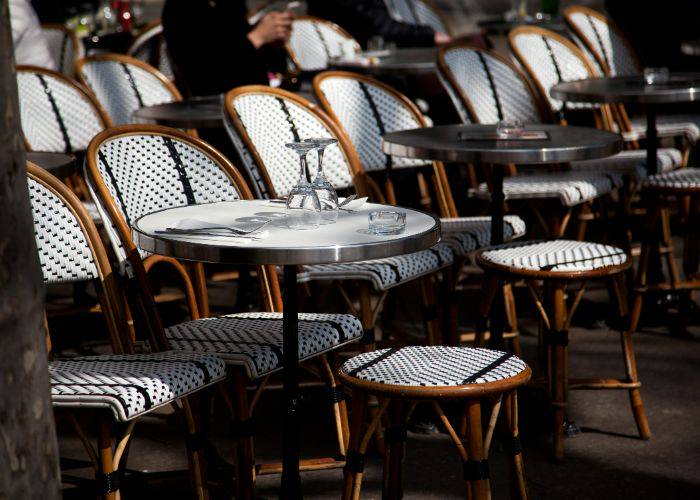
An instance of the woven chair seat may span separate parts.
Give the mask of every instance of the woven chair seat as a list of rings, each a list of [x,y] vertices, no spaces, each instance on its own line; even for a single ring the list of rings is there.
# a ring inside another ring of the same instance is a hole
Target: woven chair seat
[[[478,254],[477,261],[495,267],[501,268],[505,271],[537,271],[553,273],[564,273],[594,271],[609,267],[616,267],[621,266],[628,262],[628,257],[625,251],[616,247],[602,244],[569,240],[550,240],[548,241],[532,241],[511,243],[497,246],[485,250]]]
[[[303,266],[302,271],[298,275],[298,282],[305,282],[319,280],[363,280],[370,281],[376,290],[385,290],[449,266],[454,262],[454,252],[447,243],[440,243],[429,249],[393,257],[356,262],[333,264],[327,264]]]
[[[443,346],[409,346],[400,348],[383,349],[358,355],[346,361],[340,368],[341,375],[364,382],[397,386],[430,387],[452,387],[495,382],[515,377],[528,369],[527,363],[512,354],[494,350]]]
[[[251,379],[259,378],[282,368],[283,324],[282,313],[265,313],[256,312],[235,314],[186,322],[167,328],[166,333],[171,349],[182,351],[193,351],[216,355],[230,365],[243,367]],[[332,350],[361,337],[363,332],[360,321],[353,316],[344,314],[323,314],[299,313],[299,360],[303,361]]]
[[[441,230],[444,243],[451,246],[456,255],[464,256],[474,251],[489,245],[491,240],[491,216],[471,217],[447,218],[441,219]],[[503,239],[507,241],[521,237],[526,234],[526,223],[517,215],[506,215],[504,219]]]
[[[682,136],[692,143],[696,143],[700,137],[700,116],[696,115],[662,115],[657,117],[657,132],[659,137],[673,137]],[[625,141],[645,139],[647,135],[646,122],[646,117],[635,117],[631,119],[632,130],[622,134]]]
[[[102,408],[110,410],[118,421],[126,421],[147,413],[160,406],[168,404],[225,377],[225,363],[216,357],[190,353],[162,352],[149,354],[88,356],[67,360],[53,361],[49,363],[52,403],[58,407],[72,407]]]
[[[673,171],[648,177],[642,186],[647,189],[680,191],[697,193],[700,189],[700,168],[684,168]]]
[[[503,188],[506,200],[511,199],[540,199],[553,198],[557,199],[565,206],[575,206],[609,193],[617,186],[622,184],[621,175],[614,173],[607,173],[603,174],[591,172],[553,172],[549,173],[513,176],[505,178]],[[490,190],[485,182],[478,186],[476,193],[479,197],[490,199]]]
[[[623,151],[611,157],[597,160],[588,160],[578,161],[570,163],[571,169],[575,171],[598,172],[612,172],[623,175],[629,176],[636,180],[641,180],[647,177],[646,162],[646,151],[642,150],[630,150]],[[657,172],[666,172],[671,171],[682,166],[683,158],[682,152],[675,148],[660,148],[657,152]]]

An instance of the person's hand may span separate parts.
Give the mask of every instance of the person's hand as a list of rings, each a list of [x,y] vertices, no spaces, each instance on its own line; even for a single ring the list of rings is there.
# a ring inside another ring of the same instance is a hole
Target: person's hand
[[[260,20],[253,30],[250,31],[247,36],[251,43],[257,48],[266,44],[278,41],[288,41],[291,35],[293,16],[292,12],[270,12]]]
[[[442,45],[448,43],[452,40],[450,36],[444,33],[440,32],[435,32],[434,37],[434,41],[435,45]]]

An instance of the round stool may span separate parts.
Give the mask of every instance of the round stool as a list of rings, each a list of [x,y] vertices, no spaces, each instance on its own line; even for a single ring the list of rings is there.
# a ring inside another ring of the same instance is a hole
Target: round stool
[[[388,411],[388,425],[385,431],[383,498],[397,499],[402,497],[402,471],[406,425],[416,404],[423,401],[431,404],[458,449],[463,463],[464,477],[469,498],[478,500],[490,498],[488,462],[488,450],[501,406],[503,406],[513,452],[512,470],[516,496],[527,498],[518,427],[516,389],[530,380],[531,370],[522,360],[511,354],[495,350],[440,346],[411,346],[367,352],[351,358],[342,365],[339,372],[340,381],[352,391],[352,406],[350,440],[344,472],[344,499],[359,499],[367,445],[382,417]],[[465,410],[460,429],[455,430],[441,408],[440,402],[449,400],[465,400]],[[494,403],[485,436],[481,424],[481,404],[483,399],[492,399]],[[367,398],[374,395],[379,401],[379,407],[363,433],[366,422]]]
[[[567,394],[569,389],[624,389],[629,391],[633,413],[640,434],[644,439],[651,436],[644,412],[639,389],[641,385],[638,377],[630,330],[624,271],[631,267],[631,261],[625,251],[614,246],[570,240],[551,240],[511,243],[482,250],[476,253],[476,262],[486,273],[485,286],[478,324],[476,346],[483,346],[490,307],[500,279],[510,283],[524,279],[543,323],[541,345],[545,348],[547,385],[554,416],[554,436],[553,443],[554,457],[559,460],[563,459],[564,451],[563,439]],[[610,278],[622,324],[621,338],[627,378],[623,379],[568,379],[568,332],[572,317],[583,295],[587,281],[596,278]],[[567,306],[567,286],[576,283],[580,286],[575,290],[571,304]]]
[[[700,239],[700,172],[700,168],[683,168],[670,172],[650,176],[642,184],[642,194],[647,200],[647,222],[641,250],[631,317],[631,330],[636,331],[640,317],[645,293],[652,290],[669,291],[689,291],[700,287],[700,277],[698,270]],[[685,280],[681,276],[674,258],[670,212],[670,202],[673,197],[677,198],[687,210],[683,237],[684,241],[683,267]],[[662,274],[660,257],[666,261],[667,275]],[[654,267],[650,270],[650,261],[654,257]],[[682,202],[684,198],[688,200],[687,204]],[[682,319],[688,315],[681,314]]]

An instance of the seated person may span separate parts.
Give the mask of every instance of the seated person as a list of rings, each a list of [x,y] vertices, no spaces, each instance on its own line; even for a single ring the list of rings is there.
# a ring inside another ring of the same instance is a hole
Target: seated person
[[[367,48],[367,41],[374,36],[380,36],[387,42],[393,42],[399,47],[416,47],[437,45],[449,42],[450,38],[447,34],[438,32],[427,26],[420,26],[397,21],[391,17],[383,0],[308,0],[308,14],[316,16],[334,22],[348,31],[363,47]]]
[[[162,15],[164,34],[170,56],[174,64],[178,80],[186,92],[192,95],[209,95],[223,93],[235,87],[250,84],[269,84],[268,73],[284,71],[286,62],[285,53],[281,44],[289,39],[293,17],[291,13],[272,12],[267,14],[252,28],[246,20],[245,0],[167,0]]]
[[[9,5],[10,18],[16,65],[31,65],[56,70],[56,63],[51,55],[47,41],[41,29],[38,17],[29,0],[10,0]]]

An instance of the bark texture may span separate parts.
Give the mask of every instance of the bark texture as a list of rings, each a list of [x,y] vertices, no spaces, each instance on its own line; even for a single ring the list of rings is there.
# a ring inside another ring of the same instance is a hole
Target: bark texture
[[[0,500],[31,499],[58,499],[60,495],[60,478],[56,435],[50,396],[46,348],[43,329],[43,288],[33,229],[26,179],[25,154],[21,135],[18,100],[8,5],[8,0],[0,0]]]

